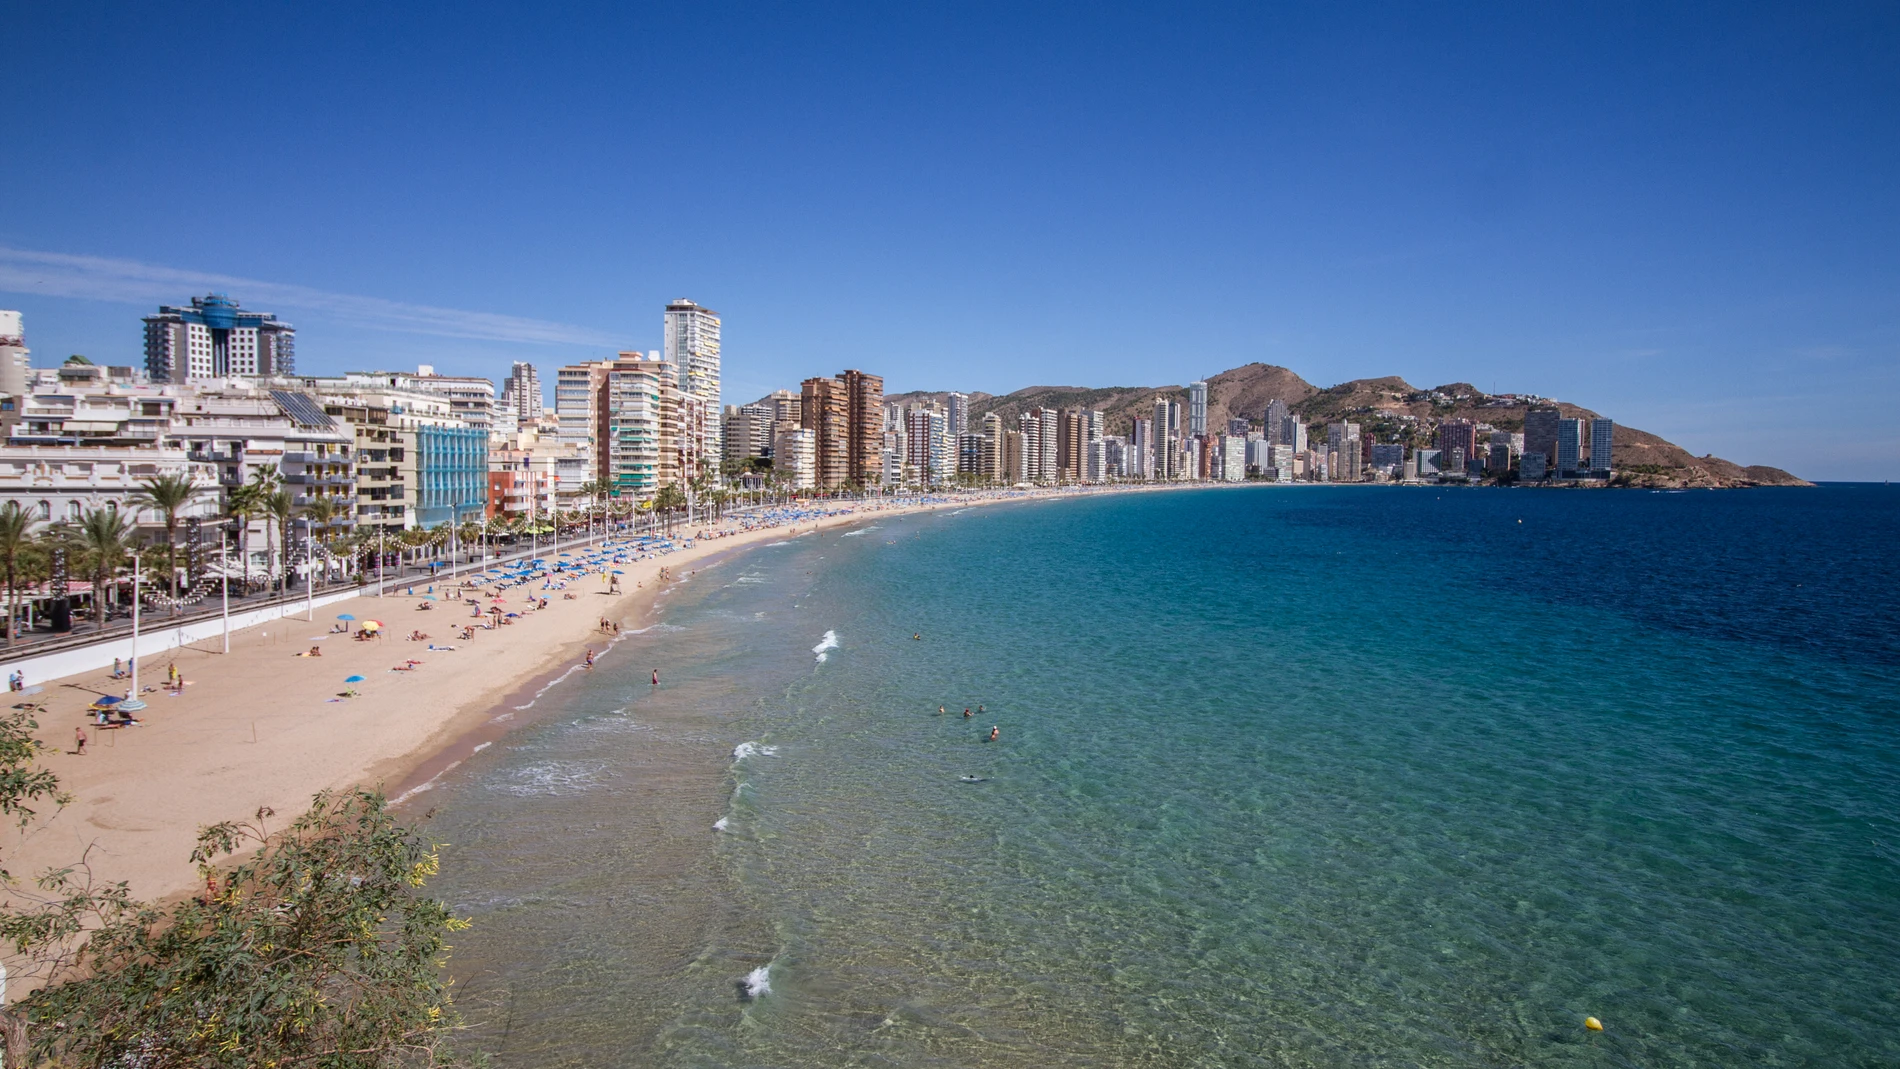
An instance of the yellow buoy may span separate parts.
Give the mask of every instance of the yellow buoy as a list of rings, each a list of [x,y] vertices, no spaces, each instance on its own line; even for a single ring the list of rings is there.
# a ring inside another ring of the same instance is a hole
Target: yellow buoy
[[[1603,1030],[1603,1025],[1595,1016],[1590,1016],[1585,1019],[1584,1025],[1586,1029],[1599,1032]]]

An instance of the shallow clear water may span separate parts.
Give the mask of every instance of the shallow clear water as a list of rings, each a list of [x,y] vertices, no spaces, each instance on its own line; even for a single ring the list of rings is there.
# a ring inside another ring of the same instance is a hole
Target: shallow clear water
[[[433,792],[435,834],[449,843],[440,891],[474,920],[453,965],[479,1041],[506,1065],[815,1066],[1284,1065],[1581,1066],[1889,1065],[1900,1061],[1900,565],[1900,494],[1842,489],[1683,494],[1250,488],[991,507],[800,538],[705,569],[669,596],[656,627],[519,715],[546,717],[472,760]]]

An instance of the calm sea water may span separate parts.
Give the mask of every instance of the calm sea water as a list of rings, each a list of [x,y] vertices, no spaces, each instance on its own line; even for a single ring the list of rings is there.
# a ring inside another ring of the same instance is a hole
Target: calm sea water
[[[475,921],[452,965],[477,1044],[520,1066],[1893,1066],[1900,1056],[1900,496],[1882,487],[1680,494],[1262,487],[997,506],[798,538],[703,570],[668,596],[656,625],[517,715],[542,718],[472,760],[433,792],[435,835],[449,843],[439,890]]]

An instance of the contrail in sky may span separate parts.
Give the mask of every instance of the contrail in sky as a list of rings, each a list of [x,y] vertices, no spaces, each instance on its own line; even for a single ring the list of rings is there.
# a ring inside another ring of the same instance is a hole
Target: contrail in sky
[[[490,341],[620,348],[622,343],[611,335],[586,327],[529,318],[428,306],[154,265],[129,260],[32,251],[0,246],[0,291],[151,305],[183,303],[188,297],[214,291],[232,294],[250,307],[313,312],[337,322],[381,330]]]

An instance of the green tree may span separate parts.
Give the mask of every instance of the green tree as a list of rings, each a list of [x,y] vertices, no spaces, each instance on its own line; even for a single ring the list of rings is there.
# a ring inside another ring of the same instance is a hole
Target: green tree
[[[128,503],[140,509],[150,509],[159,513],[165,528],[166,540],[167,582],[169,592],[176,598],[177,584],[175,570],[175,537],[179,513],[195,498],[208,488],[197,484],[190,474],[162,474],[144,480],[139,491],[131,496]]]
[[[3,568],[7,595],[7,616],[4,641],[10,646],[15,638],[15,622],[18,610],[17,581],[22,558],[32,547],[33,528],[36,522],[28,511],[14,501],[7,501],[0,509],[0,568]]]
[[[467,925],[421,889],[438,865],[435,848],[395,820],[379,793],[325,793],[285,830],[269,832],[267,808],[251,822],[228,822],[203,829],[192,858],[207,889],[168,908],[133,901],[125,884],[96,885],[84,864],[42,876],[38,893],[0,918],[0,935],[19,951],[42,986],[10,1008],[11,1045],[29,1048],[7,1064],[141,1066],[150,1069],[303,1065],[350,1069],[452,1064],[444,1043],[454,1012],[441,967],[448,934]],[[218,862],[251,845],[250,857],[224,872]]]
[[[83,572],[90,575],[93,585],[93,603],[95,623],[103,627],[106,610],[106,590],[119,570],[130,558],[133,551],[134,526],[116,509],[102,508],[85,511],[77,524],[72,526],[66,534],[71,547],[79,558]]]

